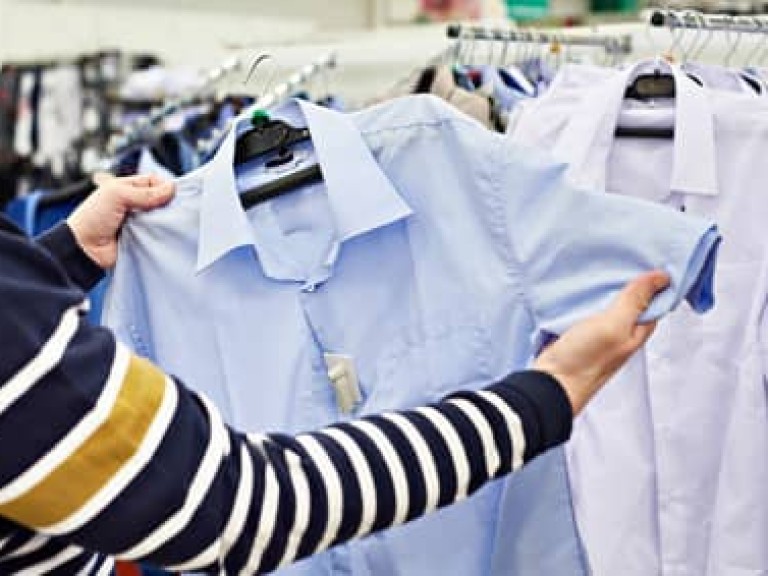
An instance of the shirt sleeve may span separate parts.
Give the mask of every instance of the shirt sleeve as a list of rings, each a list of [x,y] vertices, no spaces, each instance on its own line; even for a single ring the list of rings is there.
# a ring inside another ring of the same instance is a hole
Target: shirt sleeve
[[[503,167],[504,224],[511,251],[512,266],[520,278],[542,336],[561,333],[579,319],[604,308],[625,283],[641,273],[660,268],[671,276],[671,285],[656,297],[641,320],[648,321],[661,317],[685,300],[698,312],[705,312],[714,305],[713,279],[720,236],[714,223],[647,201],[603,193],[588,192],[571,187],[564,177],[565,165],[554,162],[546,153],[514,144],[507,139],[500,162]]]
[[[45,536],[44,542],[61,542],[72,546],[43,560],[46,571],[60,568],[65,562],[90,550],[125,560],[141,560],[177,571],[224,571],[234,574],[266,573],[315,552],[415,518],[468,496],[488,481],[513,470],[570,436],[572,415],[566,395],[554,378],[538,372],[520,372],[484,390],[454,395],[430,406],[351,421],[302,435],[243,434],[226,426],[215,406],[115,341],[110,332],[82,320],[82,292],[71,285],[61,265],[46,251],[23,238],[0,232],[0,404],[0,518]]]

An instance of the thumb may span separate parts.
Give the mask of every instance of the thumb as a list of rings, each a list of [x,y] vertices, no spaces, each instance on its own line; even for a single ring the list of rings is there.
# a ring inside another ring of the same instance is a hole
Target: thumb
[[[175,188],[173,182],[163,182],[161,183],[141,186],[129,185],[120,186],[119,194],[125,207],[132,210],[149,210],[160,207],[168,203],[173,197],[175,193]]]
[[[607,312],[618,321],[629,331],[633,330],[639,319],[650,305],[655,295],[669,285],[670,280],[668,275],[661,271],[653,271],[641,275],[627,284],[616,297]]]
[[[116,178],[115,176],[107,172],[97,172],[93,174],[92,179],[93,183],[97,186],[101,186],[112,180]]]

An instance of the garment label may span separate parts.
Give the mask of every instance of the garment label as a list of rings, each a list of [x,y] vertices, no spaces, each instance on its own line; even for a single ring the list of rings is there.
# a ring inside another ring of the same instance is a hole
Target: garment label
[[[347,414],[352,412],[362,399],[357,373],[355,367],[353,358],[348,355],[326,353],[324,356],[330,382],[334,388],[339,409],[342,413]]]

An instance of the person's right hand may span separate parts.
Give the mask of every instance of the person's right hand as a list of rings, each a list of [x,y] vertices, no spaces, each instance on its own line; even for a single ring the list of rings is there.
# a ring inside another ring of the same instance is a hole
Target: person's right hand
[[[669,278],[665,273],[657,271],[644,274],[626,285],[614,300],[608,309],[577,323],[544,349],[535,361],[533,368],[551,375],[560,382],[569,398],[575,417],[602,387],[649,338],[655,329],[656,322],[639,325],[638,320],[648,307],[656,294],[668,286]]]

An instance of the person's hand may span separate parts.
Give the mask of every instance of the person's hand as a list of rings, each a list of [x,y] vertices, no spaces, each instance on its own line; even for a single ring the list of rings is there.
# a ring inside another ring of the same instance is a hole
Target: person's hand
[[[167,204],[174,195],[174,185],[153,175],[122,177],[117,177],[107,174],[96,174],[93,181],[98,187],[70,216],[67,220],[77,242],[82,249],[96,264],[105,269],[113,267],[117,257],[117,239],[119,231],[129,213],[133,210],[150,210]]]
[[[649,338],[655,329],[656,322],[641,325],[637,322],[657,293],[668,286],[669,278],[665,273],[656,271],[642,275],[626,285],[607,310],[577,323],[544,349],[535,361],[533,368],[551,375],[560,382],[569,398],[575,415],[581,412],[585,405],[602,387]]]

